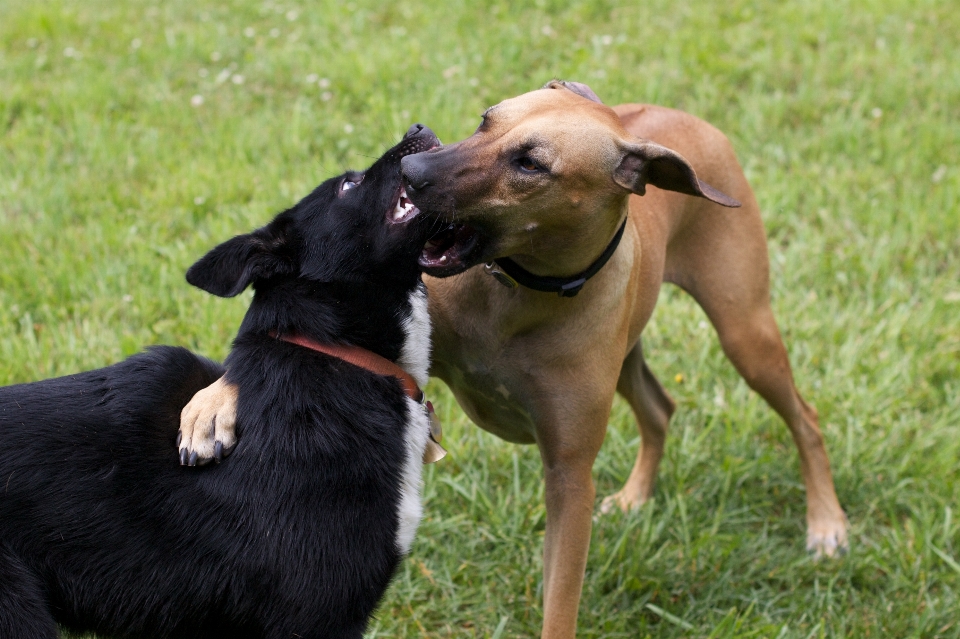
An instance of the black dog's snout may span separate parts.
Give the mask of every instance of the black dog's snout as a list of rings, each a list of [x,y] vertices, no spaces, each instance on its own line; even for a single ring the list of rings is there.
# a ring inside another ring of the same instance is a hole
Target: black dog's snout
[[[417,134],[425,128],[425,126],[419,123],[414,123],[408,130],[404,136],[404,140],[405,139],[409,138]]]
[[[432,130],[419,122],[411,126],[403,137],[409,148],[410,153],[401,159],[401,172],[409,190],[413,191],[422,190],[431,184],[428,174],[428,164],[416,156],[441,146],[440,142]]]

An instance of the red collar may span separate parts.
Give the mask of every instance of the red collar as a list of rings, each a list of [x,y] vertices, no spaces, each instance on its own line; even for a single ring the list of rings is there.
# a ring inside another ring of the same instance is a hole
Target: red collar
[[[379,375],[394,376],[400,381],[407,396],[419,403],[423,401],[424,395],[413,377],[399,366],[387,359],[369,350],[360,347],[334,344],[322,344],[302,335],[293,334],[287,335],[279,334],[275,331],[271,331],[270,335],[275,338],[335,357]]]

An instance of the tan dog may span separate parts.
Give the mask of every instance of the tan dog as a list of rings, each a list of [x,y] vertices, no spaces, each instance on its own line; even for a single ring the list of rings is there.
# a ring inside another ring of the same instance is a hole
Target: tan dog
[[[422,210],[440,214],[455,224],[420,257],[426,272],[447,277],[481,261],[510,256],[512,269],[544,282],[574,280],[605,254],[626,218],[622,240],[608,261],[574,298],[502,285],[508,261],[491,269],[475,268],[445,279],[427,278],[434,345],[432,374],[444,380],[475,424],[511,442],[538,444],[544,465],[547,515],[544,551],[544,637],[573,637],[595,506],[592,466],[603,440],[615,390],[627,399],[637,418],[643,442],[633,470],[621,491],[604,499],[601,510],[635,508],[651,497],[674,403],[645,364],[639,337],[653,311],[662,281],[672,282],[692,294],[718,331],[724,351],[744,378],[785,420],[799,450],[808,503],[808,549],[831,556],[847,545],[847,521],[837,499],[816,413],[796,392],[786,352],[770,307],[767,246],[758,205],[727,139],[712,126],[687,114],[661,107],[633,104],[606,108],[584,84],[552,82],[546,88],[507,100],[488,110],[478,131],[465,141],[403,160],[408,195]],[[232,446],[235,390],[219,381],[184,409],[181,449],[209,459],[217,441]]]

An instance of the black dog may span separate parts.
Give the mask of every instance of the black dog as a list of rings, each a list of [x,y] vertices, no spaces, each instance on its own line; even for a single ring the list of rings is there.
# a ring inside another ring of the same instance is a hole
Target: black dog
[[[417,259],[430,233],[430,224],[405,197],[400,176],[400,158],[439,145],[432,131],[415,124],[402,141],[363,173],[350,173],[327,181],[264,228],[217,246],[187,272],[190,283],[219,296],[235,296],[252,283],[256,293],[225,364],[228,378],[241,388],[238,423],[245,436],[234,452],[215,472],[179,467],[174,446],[181,410],[194,393],[217,379],[225,369],[182,348],[157,347],[105,369],[0,389],[0,638],[41,639],[57,637],[57,625],[114,637],[359,638],[415,532],[421,513],[419,481],[429,434],[428,413],[416,394],[428,371],[429,323]],[[350,353],[363,353],[369,363],[355,366]]]

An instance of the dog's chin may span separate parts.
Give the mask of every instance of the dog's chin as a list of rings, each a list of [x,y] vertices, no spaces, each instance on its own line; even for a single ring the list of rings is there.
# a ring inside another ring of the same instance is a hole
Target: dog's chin
[[[428,239],[417,261],[424,273],[434,277],[442,278],[458,274],[483,261],[486,243],[483,236],[477,229],[465,224],[451,223]]]

